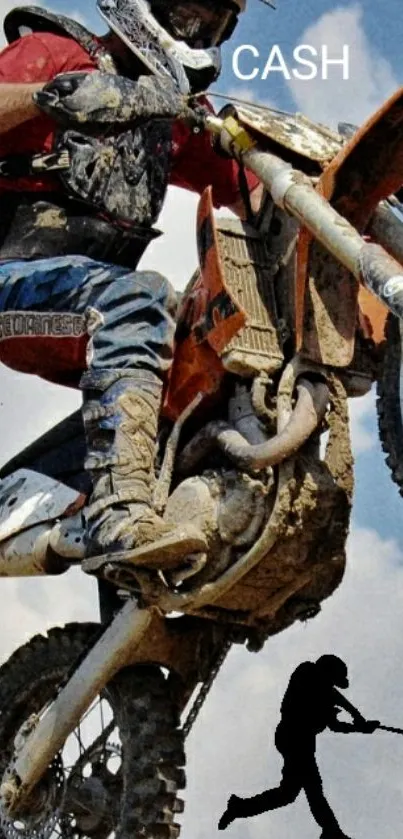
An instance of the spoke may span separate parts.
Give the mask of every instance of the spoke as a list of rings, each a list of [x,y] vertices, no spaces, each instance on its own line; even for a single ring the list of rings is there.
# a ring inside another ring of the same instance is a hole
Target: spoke
[[[77,728],[79,729],[74,729],[73,733],[77,740],[79,746],[80,752],[80,758],[84,751],[84,747],[82,743],[80,732],[80,727]]]
[[[111,764],[117,771],[113,772],[108,768],[109,759],[121,761],[121,747],[119,743],[109,742],[114,730],[119,736],[119,729],[113,716],[113,710],[108,704],[104,707],[104,701],[99,698],[87,711],[80,722],[72,732],[67,746],[63,748],[55,761],[54,774],[54,782],[59,789],[64,775],[65,791],[58,803],[58,812],[53,811],[52,821],[49,821],[48,802],[44,801],[43,826],[37,821],[32,825],[29,819],[24,825],[14,827],[12,833],[8,838],[0,832],[0,839],[42,839],[47,836],[51,839],[115,839],[116,835],[115,827],[119,820],[120,802],[122,787],[122,766]],[[89,815],[96,815],[96,806],[91,801],[87,790],[81,787],[87,780],[83,773],[88,771],[92,773],[103,786],[107,810],[92,834],[88,834],[80,826],[80,817],[85,822]],[[96,708],[99,704],[99,718],[95,716],[94,721],[83,729],[82,724],[92,711],[98,714]],[[94,738],[92,743],[87,746],[88,738]],[[101,731],[96,735],[100,723]],[[67,759],[63,766],[63,756]],[[111,720],[107,721],[112,712]],[[52,824],[55,817],[56,824]]]
[[[91,753],[104,743],[110,735],[116,726],[113,718],[110,723],[106,727],[102,733],[97,737],[89,747],[83,750],[76,762],[71,768],[72,773],[76,772],[81,769],[87,759],[90,760]],[[74,733],[77,737],[76,730],[75,729]]]

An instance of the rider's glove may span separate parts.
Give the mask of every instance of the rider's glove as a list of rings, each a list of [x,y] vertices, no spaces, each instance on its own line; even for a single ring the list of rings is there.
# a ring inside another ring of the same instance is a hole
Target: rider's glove
[[[96,70],[92,72],[75,72],[58,75],[33,96],[35,104],[49,116],[65,126],[84,129],[90,127],[99,128],[112,126],[117,123],[129,123],[136,120],[146,120],[152,118],[176,118],[188,120],[200,120],[189,107],[185,96],[177,92],[172,82],[168,79],[160,79],[153,76],[141,76],[136,82],[122,76],[105,73]]]

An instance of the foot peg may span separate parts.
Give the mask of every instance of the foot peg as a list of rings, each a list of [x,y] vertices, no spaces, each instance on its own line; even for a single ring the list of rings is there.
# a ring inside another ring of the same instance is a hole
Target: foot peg
[[[156,570],[167,571],[174,569],[183,563],[184,557],[194,554],[206,553],[207,547],[207,541],[198,529],[188,524],[179,534],[181,539],[178,539],[178,532],[164,536],[148,544],[129,551],[107,553],[103,555],[84,559],[81,568],[88,574],[102,574],[106,566],[124,568],[129,572],[135,573],[136,568],[144,568]]]

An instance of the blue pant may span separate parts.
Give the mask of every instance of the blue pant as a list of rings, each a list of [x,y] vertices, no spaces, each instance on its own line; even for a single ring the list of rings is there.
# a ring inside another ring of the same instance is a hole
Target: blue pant
[[[175,293],[166,279],[156,272],[138,271],[92,260],[83,256],[68,256],[30,261],[11,261],[0,264],[0,361],[18,371],[34,373],[48,380],[72,386],[105,388],[119,376],[130,374],[144,381],[148,372],[163,379],[172,359],[176,302]]]

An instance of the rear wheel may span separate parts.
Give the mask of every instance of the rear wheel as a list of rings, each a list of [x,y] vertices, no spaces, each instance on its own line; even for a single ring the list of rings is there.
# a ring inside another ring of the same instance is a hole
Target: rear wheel
[[[386,461],[390,469],[394,482],[398,485],[401,496],[403,493],[403,323],[396,317],[389,314],[386,326],[386,347],[384,355],[382,371],[379,378],[377,389],[378,398],[377,403],[379,431],[383,449],[387,456]]]
[[[179,714],[171,697],[167,680],[158,665],[125,668],[117,675],[83,717],[21,811],[9,818],[3,811],[0,815],[2,836],[10,839],[45,839],[49,837],[105,839],[110,836],[122,839],[173,839],[180,833],[174,817],[184,809],[176,791],[185,785],[183,736],[179,726]],[[0,670],[0,779],[12,754],[16,735],[32,716],[43,714],[57,692],[100,629],[95,624],[77,624],[49,631],[47,637],[37,636],[13,654]]]

